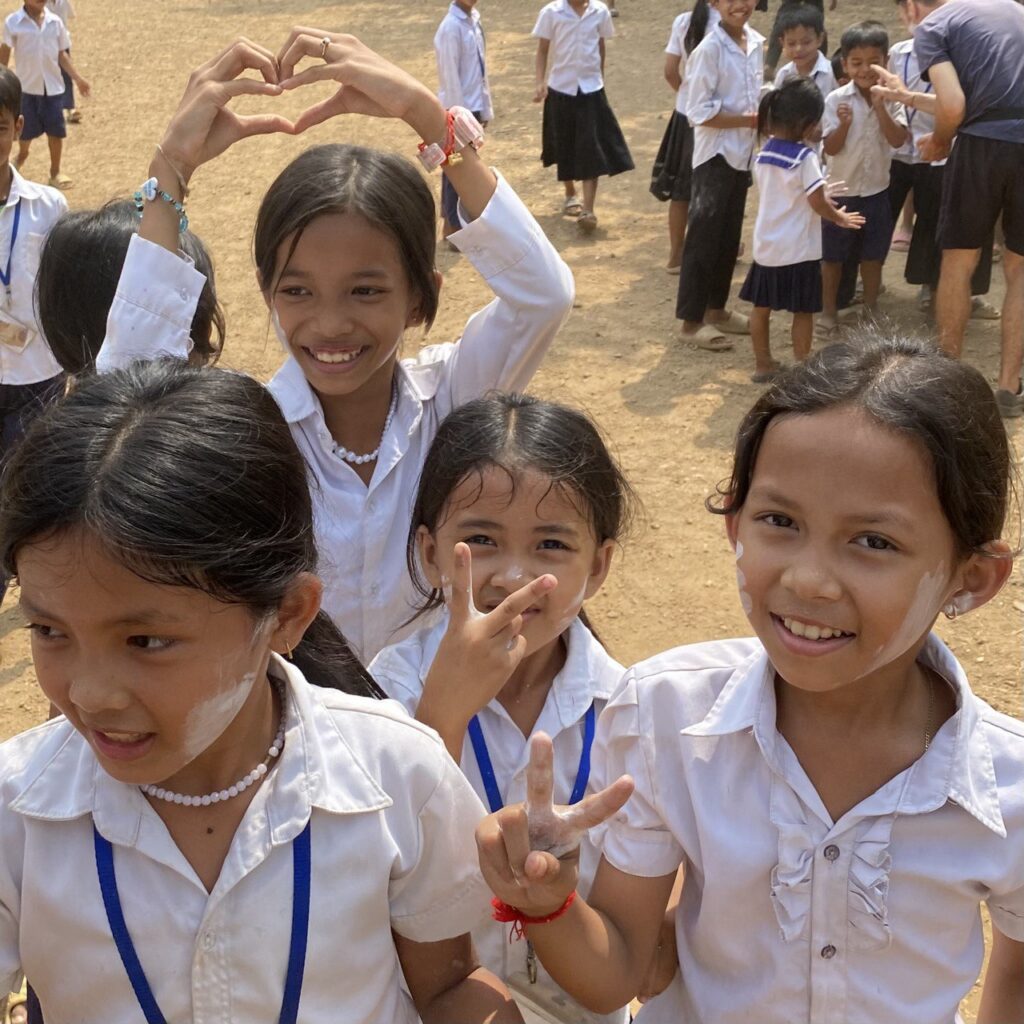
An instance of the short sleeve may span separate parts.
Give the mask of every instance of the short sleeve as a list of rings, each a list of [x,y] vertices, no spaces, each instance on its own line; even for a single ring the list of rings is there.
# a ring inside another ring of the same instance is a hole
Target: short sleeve
[[[908,123],[905,109],[903,105],[899,103],[892,103],[886,102],[886,109],[893,121],[898,124],[907,127]]]
[[[775,89],[779,89],[787,80],[786,67],[782,67],[776,74],[774,79],[773,86]]]
[[[717,95],[719,78],[719,66],[716,41],[710,34],[690,54],[687,66],[687,117],[693,125],[702,125],[717,115],[721,110],[722,105],[721,98]]]
[[[673,24],[666,47],[665,53],[674,56],[683,57],[685,48],[684,43],[685,35],[689,22],[689,18],[688,14],[683,14],[676,19]]]
[[[69,31],[62,21],[60,22],[59,43],[59,50],[64,51],[69,50],[71,46],[71,40]]]
[[[952,61],[948,43],[948,26],[946,18],[932,16],[915,27],[913,42],[913,48],[923,79],[929,81],[928,71],[935,64]],[[935,12],[940,14],[945,12]]]
[[[606,8],[602,13],[599,28],[599,34],[601,39],[608,39],[614,37],[615,33],[614,23],[611,17],[610,11]]]
[[[816,154],[812,149],[800,163],[801,186],[803,191],[808,196],[824,184],[824,178],[820,164]]]
[[[541,11],[537,21],[532,32],[532,36],[541,39],[550,40],[553,36],[552,13],[548,7],[544,7]]]
[[[14,48],[14,38],[7,20],[5,19],[3,26],[3,44],[11,48]]]
[[[594,745],[592,775],[595,790],[600,790],[624,774],[629,774],[635,782],[634,793],[617,815],[591,833],[591,839],[608,862],[625,873],[643,877],[660,877],[676,871],[683,860],[683,847],[667,828],[656,807],[654,773],[654,742],[650,731],[641,728],[638,688],[633,672],[628,671],[600,716]]]
[[[997,896],[990,895],[987,903],[993,926],[1009,938],[1019,942],[1024,942],[1024,886],[1014,892]]]
[[[471,932],[489,913],[491,895],[480,872],[474,831],[485,814],[483,806],[459,768],[441,748],[439,752],[440,772],[436,786],[418,815],[417,845],[400,874],[393,875],[388,889],[392,927],[402,936],[416,942],[439,941]]]
[[[839,127],[839,122],[837,112],[838,105],[842,98],[839,94],[839,90],[835,90],[826,97],[825,101],[824,110],[821,122],[821,129],[822,137],[825,138]]]
[[[430,666],[423,664],[422,647],[414,637],[401,643],[389,646],[380,651],[369,664],[368,671],[389,697],[399,702],[410,715],[415,715],[422,695],[424,677]]]
[[[9,856],[16,834],[21,831],[16,828],[15,815],[5,807],[0,822],[0,834],[4,855],[0,860],[0,1001],[8,992],[17,991],[22,975],[19,936],[20,932],[19,919],[21,900],[20,886],[17,880],[15,862],[22,859]],[[23,836],[17,836],[23,850],[24,846]]]

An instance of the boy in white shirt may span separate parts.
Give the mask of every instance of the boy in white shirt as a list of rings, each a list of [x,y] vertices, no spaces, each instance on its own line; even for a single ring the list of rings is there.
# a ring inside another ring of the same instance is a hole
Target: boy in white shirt
[[[787,81],[794,77],[811,78],[825,99],[837,86],[831,62],[821,50],[825,36],[823,11],[807,3],[796,6],[783,8],[778,17],[778,33],[783,53],[789,61],[779,69],[774,80],[774,87],[779,88]]]
[[[61,72],[65,70],[84,96],[90,95],[90,85],[77,71],[70,58],[70,36],[61,18],[46,7],[46,0],[25,0],[23,7],[6,18],[0,48],[0,64],[9,65],[12,51],[15,55],[23,92],[21,113],[25,120],[16,165],[20,169],[29,155],[31,141],[43,134],[47,136],[50,155],[50,185],[59,188],[69,187],[72,181],[61,172],[63,141],[66,135],[63,101],[65,87]]]
[[[61,72],[65,87],[65,91],[62,98],[62,105],[66,115],[67,122],[76,124],[81,122],[81,111],[75,106],[74,84],[69,74],[62,67]],[[70,22],[76,15],[72,0],[47,0],[47,7],[60,18],[66,29],[70,30]]]
[[[822,124],[824,148],[832,178],[846,182],[849,192],[842,200],[848,212],[864,215],[866,225],[858,232],[846,231],[827,222],[823,224],[823,313],[819,320],[819,334],[831,333],[837,322],[837,302],[844,261],[856,251],[864,284],[863,303],[868,314],[876,309],[881,283],[882,267],[888,251],[894,223],[888,200],[889,172],[892,150],[904,145],[907,137],[906,116],[898,105],[890,111],[883,98],[871,92],[879,77],[872,66],[887,64],[888,34],[878,21],[865,21],[845,30],[840,42],[844,68],[851,81],[827,96]]]

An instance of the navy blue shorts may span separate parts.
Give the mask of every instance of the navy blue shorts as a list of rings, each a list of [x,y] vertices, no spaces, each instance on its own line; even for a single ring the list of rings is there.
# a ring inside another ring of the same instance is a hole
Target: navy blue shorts
[[[889,250],[894,226],[888,190],[867,197],[837,196],[838,205],[846,207],[847,211],[861,213],[865,219],[865,225],[857,231],[843,228],[828,221],[822,221],[823,261],[841,263],[855,254],[858,262],[884,262]]]
[[[23,93],[22,98],[21,112],[24,119],[24,125],[21,134],[21,140],[27,142],[44,134],[51,137],[64,138],[66,133],[63,102],[64,94],[45,96]]]

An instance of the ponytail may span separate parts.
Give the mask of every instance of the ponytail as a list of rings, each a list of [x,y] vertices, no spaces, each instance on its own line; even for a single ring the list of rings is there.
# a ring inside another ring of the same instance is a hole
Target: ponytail
[[[767,91],[762,97],[759,104],[757,116],[757,130],[759,137],[764,138],[771,134],[772,123],[775,119],[777,103],[780,90],[774,88]]]
[[[710,14],[710,10],[708,0],[696,0],[684,39],[684,49],[687,57],[703,39],[706,33]]]
[[[292,661],[303,674],[308,682],[316,686],[340,690],[347,693],[377,699],[386,699],[386,695],[354,654],[338,628],[324,611],[320,611],[307,629],[302,639],[292,653]]]

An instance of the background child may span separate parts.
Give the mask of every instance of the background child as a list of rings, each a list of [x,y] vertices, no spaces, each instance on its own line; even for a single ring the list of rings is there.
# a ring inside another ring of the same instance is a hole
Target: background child
[[[754,0],[714,0],[721,19],[690,54],[687,72],[688,84],[687,115],[694,128],[692,196],[677,299],[676,318],[682,321],[680,337],[704,349],[719,351],[733,347],[725,334],[749,334],[748,318],[725,309],[737,257],[756,138],[757,110],[762,81],[762,36],[747,25],[754,8]]]
[[[604,91],[605,41],[615,35],[609,10],[602,0],[554,0],[542,9],[531,35],[537,38],[535,102],[543,102],[543,166],[557,165],[557,178],[565,187],[564,214],[577,217],[579,230],[591,234],[598,224],[594,209],[599,177],[611,176],[634,169],[633,159]],[[575,181],[582,181],[582,203],[576,193]]]
[[[316,479],[318,544],[324,560],[325,607],[364,662],[402,635],[416,602],[403,557],[408,521],[422,464],[439,423],[454,407],[494,388],[525,388],[572,306],[574,291],[571,273],[509,185],[492,173],[465,141],[462,162],[447,169],[469,223],[451,239],[469,255],[495,293],[495,300],[471,318],[457,344],[431,345],[405,361],[398,358],[405,330],[431,324],[438,306],[440,279],[435,267],[436,206],[420,171],[398,156],[345,145],[314,147],[292,162],[278,177],[261,203],[253,239],[258,280],[287,359],[270,386]],[[276,63],[271,55],[240,41],[197,70],[150,166],[162,189],[180,200],[185,178],[240,137],[270,131],[296,131],[347,110],[344,89],[311,109],[293,126],[278,115],[252,115],[221,131],[223,108],[231,94],[226,86],[250,66],[270,77],[256,88],[269,95],[317,80],[325,74],[323,64],[295,74],[295,65],[305,57],[323,58],[329,75],[356,89],[373,115],[405,117],[420,139],[446,139],[446,113],[430,90],[350,36],[295,29]],[[180,216],[170,202],[138,200],[144,208],[139,237],[132,240],[110,319],[111,335],[100,359],[101,366],[172,352],[187,355],[189,322],[204,279],[178,257]]]
[[[846,182],[848,192],[843,201],[848,209],[865,217],[865,230],[853,233],[827,222],[823,226],[823,314],[819,321],[820,333],[826,341],[835,329],[842,264],[855,252],[864,284],[863,305],[868,315],[875,313],[881,284],[882,266],[887,255],[893,231],[893,219],[888,200],[889,167],[893,148],[901,147],[907,138],[906,118],[901,108],[894,106],[891,111],[883,99],[870,90],[878,80],[873,65],[885,65],[888,48],[888,36],[881,23],[869,21],[847,28],[840,41],[844,68],[852,81],[832,92],[826,99],[822,128],[824,148],[832,178]]]
[[[580,412],[525,396],[495,395],[463,405],[443,422],[425,462],[410,533],[408,561],[428,605],[447,604],[446,619],[379,653],[369,670],[386,692],[441,735],[480,797],[494,810],[525,799],[529,735],[540,730],[551,736],[560,769],[555,785],[559,801],[573,804],[586,792],[594,723],[624,671],[588,628],[582,605],[601,588],[632,511],[632,492],[591,422]],[[533,961],[526,943],[509,943],[506,926],[492,920],[473,931],[474,946],[482,961],[530,1004],[544,1006],[556,1020],[578,1022],[580,1011]],[[589,847],[583,852],[583,889],[591,883],[597,859]],[[621,1024],[628,1017],[621,1008],[607,1019]]]
[[[634,992],[655,943],[676,869],[686,863],[677,923],[678,982],[641,1012],[640,1019],[773,1024],[798,1020],[952,1021],[983,965],[981,902],[988,904],[994,943],[979,1021],[1019,1020],[1024,982],[1024,724],[995,711],[972,693],[963,667],[930,629],[940,612],[952,619],[989,602],[1012,572],[1012,552],[1002,537],[1010,490],[1011,454],[992,392],[981,374],[917,342],[891,341],[864,347],[834,344],[784,376],[757,402],[740,427],[731,478],[719,504],[736,554],[740,598],[757,638],[679,647],[630,670],[600,718],[594,762],[596,784],[630,773],[579,809],[552,810],[543,778],[551,747],[537,742],[530,778],[531,809],[509,808],[484,821],[477,833],[485,875],[501,900],[550,923],[525,926],[546,968],[580,1000],[598,1010]],[[602,862],[589,897],[565,903],[575,884],[575,861],[542,850],[603,819]]]
[[[28,974],[48,1019],[70,1020],[85,1006],[105,1006],[110,1019],[194,1020],[206,1012],[228,1018],[297,1020],[335,1022],[340,1005],[351,1022],[520,1020],[502,985],[474,965],[468,932],[487,901],[474,864],[471,831],[483,808],[437,738],[371,695],[379,693],[321,612],[306,466],[275,403],[263,386],[242,375],[157,362],[83,380],[34,427],[9,464],[0,509],[0,556],[6,571],[17,574],[40,686],[64,716],[0,746],[0,988]],[[311,687],[302,666],[313,666],[332,690]]]
[[[789,15],[792,8],[798,6],[811,6],[817,8],[821,13],[822,20],[824,20],[824,0],[780,0],[775,19],[767,41],[767,50],[765,56],[765,72],[766,78],[770,79],[775,75],[780,57],[783,53],[782,32],[782,25]],[[822,51],[827,53],[827,33],[822,38]],[[767,2],[763,5],[759,4],[758,9],[767,10]],[[834,1],[830,5],[830,10],[834,10],[836,5]]]
[[[669,229],[670,249],[666,270],[671,274],[679,274],[691,195],[693,148],[693,131],[686,116],[687,90],[685,78],[687,56],[703,38],[707,30],[717,24],[719,17],[717,9],[710,6],[708,0],[697,0],[693,12],[683,12],[674,20],[665,52],[664,78],[676,92],[676,103],[653,167],[650,191],[660,201],[669,203]]]
[[[80,123],[82,118],[81,111],[75,106],[74,83],[67,71],[61,68],[61,73],[65,88],[62,98],[62,104],[67,122],[74,124]],[[72,0],[47,0],[47,7],[58,15],[70,35],[70,23],[76,15]],[[67,54],[70,56],[70,46]]]
[[[434,37],[434,44],[439,84],[438,96],[445,109],[460,106],[470,110],[485,128],[494,115],[486,67],[486,47],[476,0],[453,0]],[[443,234],[445,238],[462,227],[457,211],[458,195],[444,174],[442,180],[442,212],[444,219]]]
[[[88,82],[79,75],[69,56],[70,37],[64,24],[58,15],[47,9],[46,0],[25,0],[23,7],[6,18],[0,48],[0,64],[8,65],[13,51],[23,90],[21,111],[24,121],[16,163],[19,169],[28,157],[32,140],[43,134],[47,136],[50,159],[49,185],[64,189],[72,184],[71,179],[61,172],[63,141],[66,135],[63,101],[64,85],[62,71],[67,73],[78,86],[83,96],[89,96],[91,90]]]
[[[823,10],[809,4],[782,7],[779,13],[777,23],[782,49],[787,61],[775,75],[774,86],[778,89],[791,78],[798,77],[811,79],[819,90],[823,99],[837,87],[830,60],[821,49],[825,38]]]
[[[813,314],[821,311],[821,219],[851,230],[862,226],[865,218],[836,208],[827,197],[825,180],[816,153],[804,142],[815,133],[825,105],[820,92],[812,77],[798,77],[765,94],[759,108],[759,135],[770,135],[755,161],[754,174],[760,195],[754,234],[754,261],[739,296],[752,304],[751,334],[756,366],[751,380],[759,384],[774,379],[781,366],[771,357],[769,329],[771,310],[789,310],[792,314],[792,340],[795,359],[804,361],[810,354],[813,330]]]

